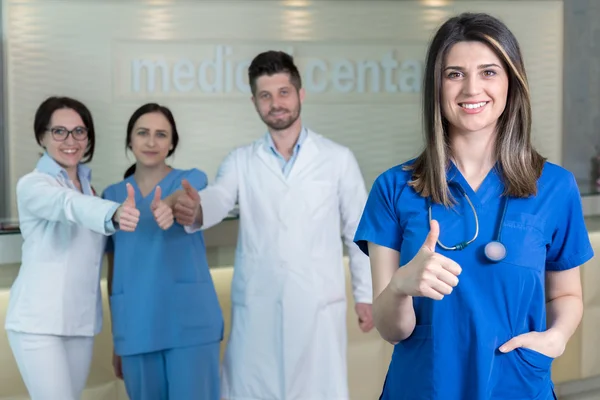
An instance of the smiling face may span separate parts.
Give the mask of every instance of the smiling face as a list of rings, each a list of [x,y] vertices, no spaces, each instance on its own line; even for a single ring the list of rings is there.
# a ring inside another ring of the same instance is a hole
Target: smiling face
[[[451,48],[444,63],[442,79],[442,113],[449,123],[451,134],[461,134],[477,132],[488,133],[495,131],[498,120],[506,107],[509,85],[508,75],[504,65],[492,50],[484,43],[473,41],[455,43]]]
[[[51,157],[61,166],[67,170],[71,170],[76,169],[83,157],[88,145],[88,131],[80,115],[72,109],[68,108],[62,108],[53,112],[50,123],[42,139],[41,143]]]
[[[256,93],[252,100],[260,117],[265,124],[273,130],[278,131],[286,130],[299,120],[301,108],[301,103],[304,97],[304,89],[297,90],[295,86],[290,82],[290,75],[287,73],[277,73],[272,75],[264,75],[258,78],[256,82]]]
[[[171,125],[165,116],[159,112],[151,112],[142,115],[136,122],[133,127],[130,138],[130,143],[131,149],[135,156],[137,163],[144,165],[146,167],[155,167],[164,164],[169,152],[173,148],[172,139],[172,129]]]

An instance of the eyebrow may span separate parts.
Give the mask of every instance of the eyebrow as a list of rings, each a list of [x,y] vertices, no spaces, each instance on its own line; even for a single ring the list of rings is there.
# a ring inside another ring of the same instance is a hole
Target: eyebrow
[[[137,131],[143,130],[148,131],[151,129],[144,127],[139,127],[138,126]],[[167,130],[157,129],[156,132],[167,133]]]
[[[478,69],[484,69],[492,67],[502,68],[500,66],[494,63],[489,63],[491,64],[482,64],[478,66]],[[448,70],[450,69],[455,70],[464,71],[464,68],[459,66],[448,66],[444,68],[444,70]]]
[[[291,88],[292,86],[293,85],[289,84],[277,88],[276,91],[285,90],[283,89],[287,90]],[[258,94],[269,93],[271,92],[268,90],[263,90],[258,92],[260,93]]]

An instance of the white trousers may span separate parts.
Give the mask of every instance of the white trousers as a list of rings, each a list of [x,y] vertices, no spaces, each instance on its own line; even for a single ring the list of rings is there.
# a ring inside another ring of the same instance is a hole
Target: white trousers
[[[32,400],[80,400],[82,392],[86,384],[91,362],[93,350],[93,337],[71,337],[31,334],[11,331],[7,331],[8,339],[22,377]]]

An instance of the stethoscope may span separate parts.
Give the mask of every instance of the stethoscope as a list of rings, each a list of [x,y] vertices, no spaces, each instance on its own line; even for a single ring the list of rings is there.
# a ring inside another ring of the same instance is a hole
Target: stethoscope
[[[484,251],[486,258],[491,262],[495,263],[503,260],[506,256],[507,252],[506,248],[501,241],[501,232],[508,204],[508,197],[504,195],[504,202],[502,214],[499,226],[498,225],[496,240],[493,240],[486,244]],[[460,184],[456,183],[452,186],[456,186],[460,193],[464,196],[471,208],[475,219],[475,233],[471,240],[461,242],[452,247],[446,246],[438,239],[437,243],[442,249],[450,251],[463,250],[477,239],[479,232],[479,222],[477,213],[469,197]],[[430,223],[432,219],[432,203],[430,200],[428,209],[429,217]]]

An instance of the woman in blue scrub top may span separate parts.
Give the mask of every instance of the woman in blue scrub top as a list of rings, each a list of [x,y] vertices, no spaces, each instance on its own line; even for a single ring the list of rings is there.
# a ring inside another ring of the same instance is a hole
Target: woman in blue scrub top
[[[594,256],[583,219],[580,196],[573,174],[545,160],[531,145],[531,105],[524,64],[516,38],[502,22],[486,14],[463,14],[446,21],[437,32],[428,50],[424,87],[424,111],[425,150],[415,159],[387,170],[375,180],[354,240],[371,259],[374,290],[373,315],[381,336],[395,346],[381,398],[399,400],[555,399],[550,373],[552,360],[562,354],[582,315],[582,299],[579,266]]]
[[[175,152],[179,139],[174,118],[166,107],[151,103],[143,106],[134,112],[128,123],[126,145],[137,161],[125,174],[124,180],[107,188],[102,197],[114,200],[122,198],[123,187],[130,182],[135,191],[135,203],[141,214],[138,229],[132,234],[115,234],[107,244],[109,267],[109,287],[115,357],[115,372],[124,379],[127,392],[132,400],[198,399],[219,400],[219,370],[220,344],[223,334],[223,318],[207,263],[203,236],[201,232],[191,235],[186,233],[182,225],[174,223],[172,209],[175,197],[183,183],[197,192],[207,185],[206,175],[197,169],[183,170],[171,168],[165,160]]]

